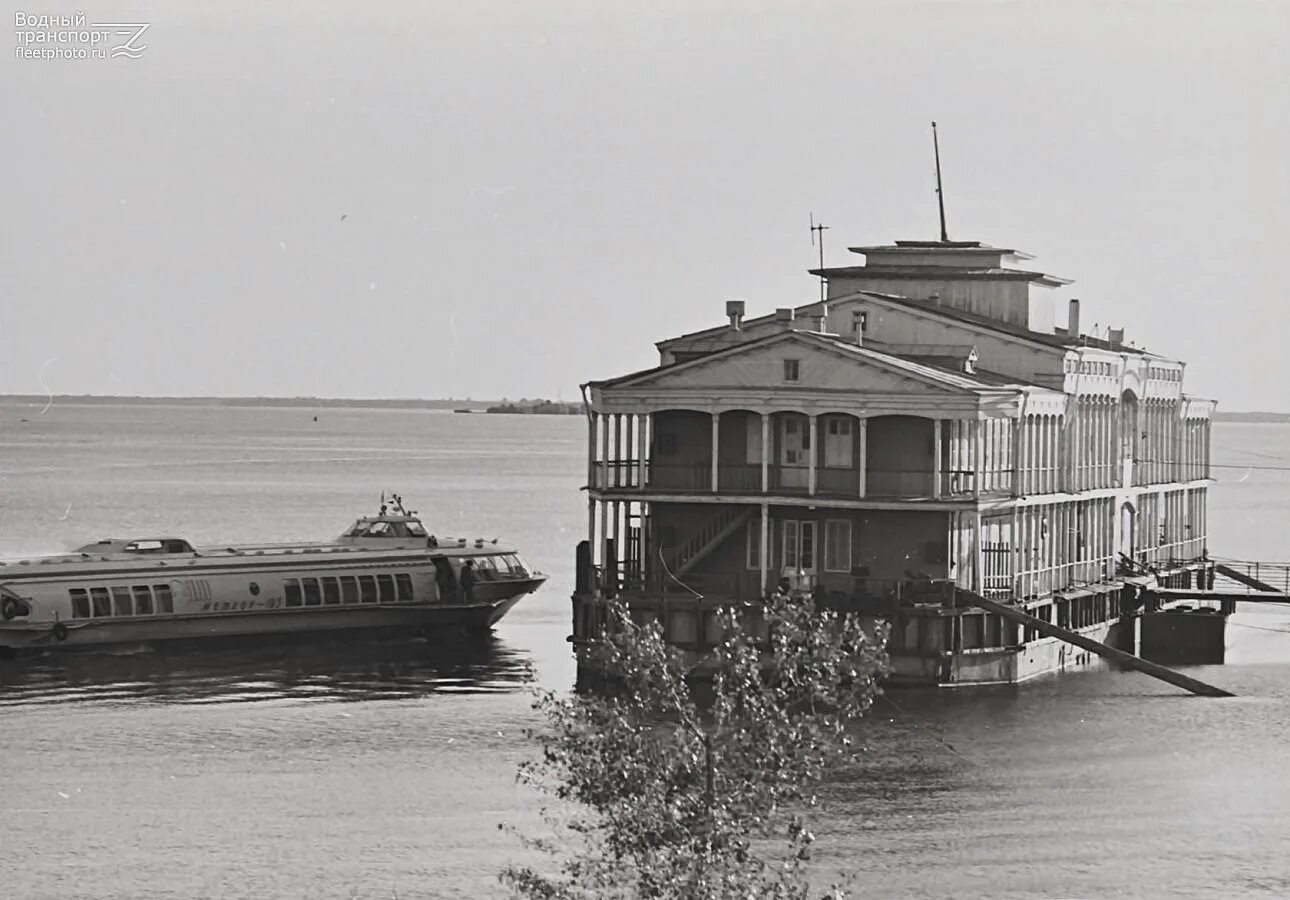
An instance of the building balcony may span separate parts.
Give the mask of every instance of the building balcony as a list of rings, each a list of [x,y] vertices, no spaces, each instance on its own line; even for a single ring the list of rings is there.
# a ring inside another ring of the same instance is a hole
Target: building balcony
[[[925,499],[934,498],[957,499],[974,496],[978,478],[974,472],[958,470],[937,472],[930,469],[867,469],[821,466],[815,470],[815,492],[811,492],[811,472],[807,466],[769,465],[766,473],[769,483],[767,494],[813,496],[836,499]],[[590,487],[599,490],[619,490],[664,493],[713,494],[713,471],[710,459],[681,463],[647,463],[643,468],[639,460],[625,459],[593,463],[590,472]],[[721,463],[716,470],[718,494],[763,495],[763,470],[759,463]],[[1011,476],[993,472],[985,487],[985,493],[1007,493],[1011,488]]]

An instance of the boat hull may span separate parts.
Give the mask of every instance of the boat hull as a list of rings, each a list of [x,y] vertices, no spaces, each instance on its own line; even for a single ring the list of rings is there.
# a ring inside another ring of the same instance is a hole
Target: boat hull
[[[485,586],[475,603],[408,603],[395,605],[331,606],[230,611],[50,622],[28,622],[17,620],[0,623],[0,648],[11,652],[57,651],[176,641],[183,642],[244,637],[289,639],[298,636],[363,637],[430,637],[457,632],[487,632],[525,595],[537,589],[545,579],[535,578],[523,582]]]

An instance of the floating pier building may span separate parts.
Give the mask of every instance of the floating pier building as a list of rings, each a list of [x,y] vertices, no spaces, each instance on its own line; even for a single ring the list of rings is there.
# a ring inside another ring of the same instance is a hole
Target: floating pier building
[[[1086,334],[1078,300],[1070,300],[1061,327],[1053,327],[1051,289],[1070,283],[1019,265],[1027,255],[975,242],[903,242],[854,248],[865,264],[818,269],[828,289],[823,301],[749,318],[743,301],[727,302],[725,323],[658,342],[658,367],[588,384],[588,539],[580,548],[573,628],[575,644],[597,633],[609,599],[623,599],[638,620],[661,619],[669,641],[700,653],[718,639],[714,611],[735,604],[755,615],[761,600],[780,586],[890,622],[892,680],[944,684],[1014,682],[1091,663],[1093,654],[967,601],[983,597],[1095,640],[1135,653],[1143,584],[1202,588],[1213,572],[1205,550],[1212,402],[1184,394],[1184,362],[1127,344],[1122,330]]]

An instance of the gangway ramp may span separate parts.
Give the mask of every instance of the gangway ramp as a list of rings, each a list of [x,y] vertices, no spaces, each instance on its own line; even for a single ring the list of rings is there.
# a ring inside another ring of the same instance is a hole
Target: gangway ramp
[[[1202,696],[1219,697],[1233,697],[1231,693],[1152,662],[1084,636],[1065,628],[1030,615],[1012,606],[982,597],[974,592],[960,588],[956,590],[956,598],[1049,637],[1054,637],[1118,663],[1126,668],[1138,671]]]

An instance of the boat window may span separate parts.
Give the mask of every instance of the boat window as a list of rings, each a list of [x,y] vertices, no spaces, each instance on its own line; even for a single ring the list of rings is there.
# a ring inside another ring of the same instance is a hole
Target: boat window
[[[367,528],[367,524],[360,521],[353,526],[346,536],[353,537],[359,537],[365,535]]]
[[[321,597],[317,578],[304,578],[302,581],[304,596],[304,602],[306,606],[317,606],[321,604]]]
[[[285,597],[285,606],[290,607],[298,607],[302,605],[302,598],[300,584],[297,579],[286,579],[284,583]]]
[[[511,574],[520,577],[527,577],[528,573],[526,567],[523,562],[517,554],[510,554],[504,557]]]
[[[323,577],[322,582],[324,604],[332,605],[341,603],[339,587],[336,577]]]
[[[152,615],[154,610],[150,588],[145,585],[135,585],[132,589],[134,595],[136,615]]]
[[[187,541],[176,539],[164,541],[164,548],[166,553],[184,553],[193,552],[191,546]]]
[[[399,602],[414,602],[414,593],[410,574],[398,573],[395,577]]]
[[[370,575],[359,576],[359,581],[361,592],[361,603],[373,603],[377,602],[377,592],[375,578]]]
[[[133,603],[129,587],[119,586],[111,588],[115,613],[118,616],[129,616],[133,615]]]
[[[111,607],[108,590],[102,587],[91,587],[90,592],[93,615],[95,618],[102,617],[107,617],[111,615]]]
[[[123,548],[125,552],[146,553],[154,553],[162,551],[162,542],[158,540],[137,540],[129,543]]]
[[[411,521],[406,524],[407,533],[411,536],[416,537],[426,537],[428,534],[420,522]]]
[[[173,613],[173,604],[171,588],[168,584],[162,584],[158,585],[153,585],[153,592],[156,602],[156,611],[159,613]]]
[[[395,602],[395,596],[394,581],[392,576],[387,574],[382,574],[377,576],[378,583],[380,591],[380,603],[391,603]]]
[[[72,616],[75,618],[90,618],[90,608],[88,594],[85,589],[76,588],[69,591],[72,603]]]
[[[377,521],[370,524],[367,530],[367,536],[372,537],[382,537],[389,536],[391,531],[390,523],[382,521]]]
[[[475,567],[477,575],[481,580],[490,580],[495,579],[498,575],[496,559],[492,557],[477,557],[475,560]]]
[[[344,604],[354,604],[358,602],[358,587],[357,582],[354,576],[343,576],[339,579],[342,592],[342,600]]]

